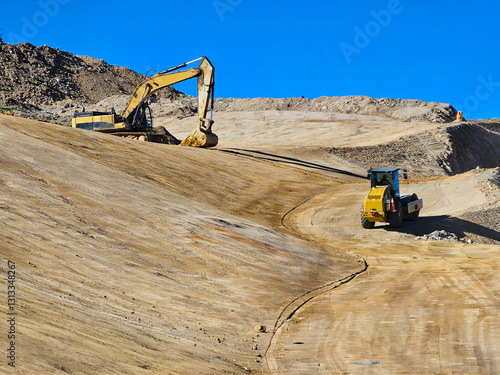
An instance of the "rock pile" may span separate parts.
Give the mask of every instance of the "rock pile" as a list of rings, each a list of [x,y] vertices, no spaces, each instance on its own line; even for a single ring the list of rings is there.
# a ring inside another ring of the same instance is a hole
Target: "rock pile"
[[[467,243],[471,244],[473,241],[464,237],[463,238],[459,238],[456,234],[447,232],[444,230],[436,230],[434,232],[420,236],[415,237],[415,240],[426,240],[439,241],[456,242],[460,242]]]
[[[113,95],[122,94],[130,95],[138,84],[146,78],[144,76],[127,68],[110,65],[104,61],[85,56],[76,56],[68,52],[46,46],[37,47],[29,43],[11,45],[0,41],[0,103],[9,106],[28,104],[37,106],[45,104],[70,103],[84,104],[95,103]],[[176,89],[170,88],[168,97],[176,98],[179,93]]]

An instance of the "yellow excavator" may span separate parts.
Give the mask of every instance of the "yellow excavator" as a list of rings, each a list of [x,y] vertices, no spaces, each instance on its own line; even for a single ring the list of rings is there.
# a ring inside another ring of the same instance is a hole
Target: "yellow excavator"
[[[143,82],[136,88],[121,115],[111,112],[99,112],[95,111],[85,112],[75,112],[72,121],[72,127],[94,130],[120,136],[131,136],[151,141],[158,141],[158,133],[152,125],[152,115],[148,100],[152,94],[165,87],[193,78],[198,77],[198,126],[182,141],[180,145],[199,147],[212,147],[217,145],[219,139],[212,131],[213,120],[207,117],[209,109],[213,112],[214,92],[214,67],[206,56],[201,58],[185,63],[158,73]],[[201,61],[199,67],[181,71],[176,71],[197,61]]]

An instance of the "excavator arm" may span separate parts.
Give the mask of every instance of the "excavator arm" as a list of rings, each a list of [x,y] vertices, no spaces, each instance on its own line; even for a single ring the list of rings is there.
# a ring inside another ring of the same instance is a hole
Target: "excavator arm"
[[[206,57],[204,57],[199,68],[202,73],[198,77],[198,108],[199,130],[210,132],[213,122],[212,120],[207,118],[210,102],[212,107],[210,110],[213,110],[214,80],[214,68]]]
[[[202,147],[208,147],[215,146],[218,141],[217,136],[211,132],[213,121],[207,118],[210,102],[213,107],[214,77],[214,68],[206,56],[186,63],[156,74],[139,85],[132,95],[122,115],[128,125],[132,128],[136,127],[141,120],[138,115],[142,106],[146,104],[149,97],[157,91],[165,87],[196,77],[198,78],[198,127],[194,130],[188,136],[180,145],[186,145]],[[199,60],[201,60],[199,67],[183,71],[173,72],[179,69]]]

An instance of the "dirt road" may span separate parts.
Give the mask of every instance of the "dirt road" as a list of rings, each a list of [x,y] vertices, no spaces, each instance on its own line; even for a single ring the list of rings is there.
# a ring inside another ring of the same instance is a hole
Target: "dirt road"
[[[402,187],[406,190],[414,191],[425,198],[426,208],[419,223],[408,223],[407,228],[392,231],[382,227],[367,231],[354,224],[359,218],[351,213],[358,209],[357,202],[362,201],[366,186],[344,184],[339,194],[332,190],[299,206],[287,216],[285,225],[303,236],[359,254],[366,260],[369,269],[351,282],[321,294],[295,313],[293,317],[280,327],[267,354],[269,366],[272,372],[282,374],[317,373],[482,373],[487,374],[499,372],[500,362],[500,320],[497,313],[500,306],[499,295],[500,246],[488,245],[416,241],[405,232],[424,235],[426,225],[438,222],[443,215],[450,215],[484,203],[484,197],[474,186],[474,173]]]
[[[358,209],[368,186],[361,178],[364,169],[313,149],[296,151],[280,137],[282,149],[269,142],[268,147],[244,147],[242,143],[212,151],[144,143],[0,115],[0,161],[1,273],[7,276],[7,260],[17,263],[17,370],[21,373],[170,373],[174,374],[261,373],[499,373],[499,245],[436,243],[413,240],[414,235],[427,233],[443,223],[463,225],[483,239],[494,241],[497,232],[459,218],[461,212],[483,208],[487,201],[475,182],[481,174],[474,172],[449,178],[435,178],[401,186],[403,191],[414,191],[425,197],[423,219],[396,232],[381,227],[367,232],[359,227]],[[268,327],[265,333],[253,332],[257,323]],[[250,142],[263,145],[264,131]],[[406,131],[395,125],[394,134],[404,135]],[[6,346],[6,335],[1,335],[0,343]]]

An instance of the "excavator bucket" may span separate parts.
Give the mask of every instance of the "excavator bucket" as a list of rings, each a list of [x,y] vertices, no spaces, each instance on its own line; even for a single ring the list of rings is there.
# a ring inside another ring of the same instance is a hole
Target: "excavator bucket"
[[[212,147],[218,145],[218,136],[213,133],[204,131],[198,128],[196,128],[181,142],[181,146],[202,147]]]

